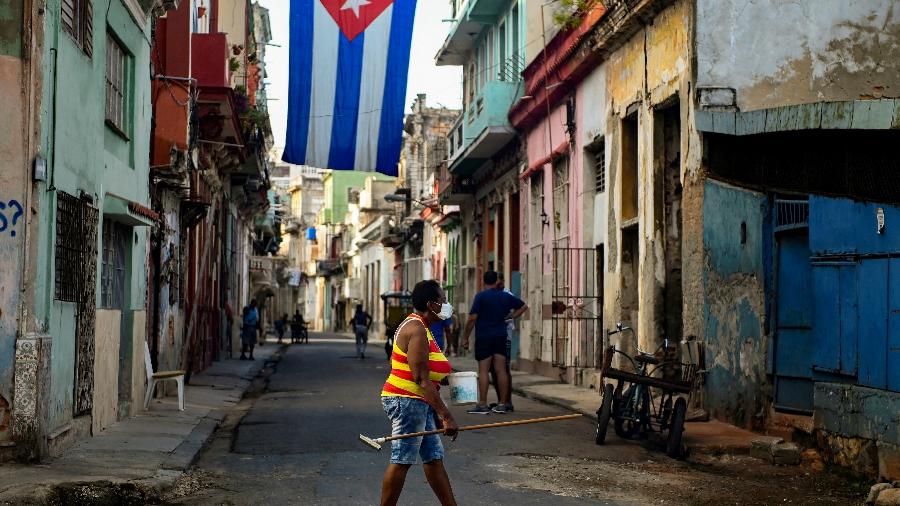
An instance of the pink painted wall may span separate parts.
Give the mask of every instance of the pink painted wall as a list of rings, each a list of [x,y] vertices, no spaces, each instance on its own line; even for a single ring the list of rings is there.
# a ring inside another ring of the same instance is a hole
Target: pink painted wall
[[[580,136],[576,135],[576,141],[573,148],[570,143],[569,160],[569,190],[568,207],[569,227],[568,234],[570,247],[582,247],[584,239],[583,229],[584,221],[583,211],[584,185],[583,146]],[[526,133],[526,149],[529,168],[538,161],[545,158],[557,147],[569,139],[566,130],[566,106],[562,104],[554,109],[549,117]],[[551,164],[546,163],[542,172],[545,199],[544,210],[550,218],[551,225],[543,228],[543,242],[545,246],[544,265],[544,273],[552,273],[552,251],[555,225],[553,221],[554,210],[559,203],[553,202],[553,177]],[[523,214],[528,217],[530,230],[535,230],[530,222],[532,218],[529,213],[531,198],[530,189],[523,200]],[[576,93],[576,131],[580,129],[583,122],[581,109],[577,105],[580,101]],[[526,180],[522,186],[530,188],[530,184]],[[526,251],[524,243],[521,251]]]

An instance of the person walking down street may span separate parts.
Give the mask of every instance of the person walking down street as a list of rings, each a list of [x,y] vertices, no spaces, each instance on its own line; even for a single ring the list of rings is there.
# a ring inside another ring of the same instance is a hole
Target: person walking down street
[[[292,343],[300,343],[303,338],[308,344],[308,334],[305,328],[306,324],[302,315],[299,310],[295,310],[295,313],[291,321],[290,328],[291,326],[291,339]]]
[[[510,375],[507,368],[507,319],[515,319],[522,315],[528,308],[524,301],[498,288],[498,273],[489,270],[483,277],[485,289],[475,295],[466,325],[462,345],[467,350],[472,330],[476,330],[475,357],[478,362],[478,377],[479,397],[478,404],[468,412],[473,414],[506,413],[506,407],[510,400]],[[499,387],[498,405],[491,409],[487,404],[487,396],[489,385],[489,372],[492,366],[497,376],[497,383]]]
[[[506,368],[509,379],[509,390],[512,391],[511,358],[512,337],[515,330],[515,323],[511,316],[512,310],[510,316],[506,320],[507,333],[506,352]],[[492,383],[499,400],[501,394],[499,384],[497,380],[497,376],[492,363],[490,372]],[[497,288],[511,295],[515,295],[506,287],[503,273],[498,272],[498,283]],[[514,408],[511,395],[505,407],[507,412],[513,412]],[[491,403],[490,406],[492,409],[496,407],[497,403]]]
[[[284,314],[281,318],[277,319],[274,324],[279,344],[282,343],[285,332],[286,323],[288,318],[288,314]]]
[[[255,360],[253,354],[254,349],[256,342],[259,323],[259,314],[257,308],[257,303],[255,299],[250,301],[250,305],[245,307],[243,311],[243,315],[241,335],[242,346],[240,360],[248,360],[246,354],[249,353],[249,360]]]
[[[395,333],[391,359],[391,371],[383,387],[382,396],[383,407],[392,424],[392,436],[446,428],[445,435],[455,440],[458,434],[458,425],[438,393],[440,382],[451,373],[451,365],[434,340],[429,327],[436,322],[449,319],[452,314],[452,306],[446,302],[446,296],[437,280],[424,280],[415,285],[412,294],[413,312],[400,325]],[[427,481],[441,504],[445,506],[456,505],[449,478],[443,463],[444,453],[442,442],[437,434],[391,441],[390,463],[385,473],[382,486],[381,504],[389,506],[397,505],[409,468],[421,459]]]
[[[365,354],[368,337],[368,333],[372,323],[372,318],[368,313],[364,311],[362,305],[358,304],[355,309],[355,313],[350,322],[351,326],[354,330],[356,341],[357,355],[359,359],[365,359]]]

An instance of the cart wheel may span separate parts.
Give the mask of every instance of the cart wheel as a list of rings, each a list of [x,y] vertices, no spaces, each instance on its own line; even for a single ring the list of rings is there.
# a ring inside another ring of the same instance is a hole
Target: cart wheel
[[[671,457],[679,459],[683,457],[681,448],[682,438],[686,416],[686,401],[682,398],[678,398],[675,403],[667,441],[666,454]]]
[[[602,445],[604,444],[610,418],[612,411],[613,386],[610,384],[605,384],[604,389],[601,406],[597,413],[598,415],[597,429],[595,441],[597,445]]]

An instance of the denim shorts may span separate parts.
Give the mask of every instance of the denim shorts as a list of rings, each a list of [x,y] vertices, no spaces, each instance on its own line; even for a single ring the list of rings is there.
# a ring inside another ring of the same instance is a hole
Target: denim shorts
[[[383,407],[392,424],[392,435],[399,435],[436,429],[435,412],[432,407],[422,400],[405,397],[382,397]],[[422,437],[410,438],[391,441],[391,464],[414,465],[417,461],[418,456],[424,464],[445,458],[443,447],[439,434]]]

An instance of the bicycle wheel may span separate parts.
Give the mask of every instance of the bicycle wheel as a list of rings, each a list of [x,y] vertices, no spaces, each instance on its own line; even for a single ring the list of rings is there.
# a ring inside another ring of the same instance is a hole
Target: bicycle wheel
[[[627,403],[634,403],[621,412],[621,416],[617,417],[615,421],[614,428],[617,435],[624,439],[632,439],[642,431],[647,422],[649,414],[650,402],[649,393],[646,387],[641,389],[639,394],[633,394],[633,389],[637,387],[633,384],[626,392],[624,397]],[[630,399],[634,395],[639,395],[639,399],[635,400]]]
[[[682,438],[684,429],[684,425],[686,417],[686,402],[684,398],[678,398],[675,403],[667,441],[666,454],[671,457],[679,459],[683,457],[682,446]]]
[[[612,408],[613,386],[610,384],[605,384],[604,389],[601,406],[597,413],[598,417],[595,442],[598,446],[604,444],[609,422],[612,412]]]

